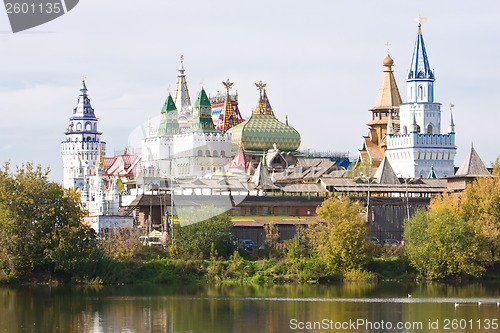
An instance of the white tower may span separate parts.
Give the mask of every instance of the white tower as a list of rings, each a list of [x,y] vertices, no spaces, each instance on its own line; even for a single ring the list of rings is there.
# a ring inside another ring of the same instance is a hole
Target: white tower
[[[73,110],[72,115],[69,120],[69,124],[65,133],[66,140],[62,141],[63,177],[63,184],[65,188],[79,188],[83,190],[85,185],[88,180],[89,173],[94,170],[96,161],[98,157],[98,151],[100,146],[103,156],[105,153],[105,142],[101,142],[101,132],[98,132],[98,120],[91,105],[87,92],[88,92],[85,80],[83,78],[77,105]]]
[[[434,86],[435,78],[434,73],[429,64],[420,23],[418,27],[418,34],[406,83],[407,89],[407,102],[402,104],[399,109],[400,121],[400,133],[388,134],[386,154],[398,177],[426,177],[432,168],[438,177],[445,177],[454,175],[454,158],[456,153],[454,124],[450,124],[448,133],[441,133],[441,104],[434,101]]]

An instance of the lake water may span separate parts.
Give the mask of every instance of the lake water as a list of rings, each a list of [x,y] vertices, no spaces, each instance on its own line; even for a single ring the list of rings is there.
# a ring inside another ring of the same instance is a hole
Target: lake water
[[[341,283],[333,285],[295,285],[264,287],[183,287],[149,286],[59,287],[42,287],[0,288],[0,332],[159,332],[178,333],[239,332],[243,333],[326,332],[500,332],[500,283],[476,283],[464,285],[426,284],[384,283]]]

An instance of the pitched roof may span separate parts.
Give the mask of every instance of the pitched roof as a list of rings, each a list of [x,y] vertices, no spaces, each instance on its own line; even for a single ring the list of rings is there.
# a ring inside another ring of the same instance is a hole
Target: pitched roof
[[[385,156],[378,168],[374,176],[377,180],[379,184],[401,184],[401,183],[395,173],[390,163],[387,158]]]
[[[455,176],[469,176],[486,175],[490,175],[486,167],[474,148],[472,145],[469,153],[456,173]]]
[[[238,152],[230,163],[229,167],[232,168],[245,169],[246,167],[247,162],[243,151],[243,149],[240,145]]]

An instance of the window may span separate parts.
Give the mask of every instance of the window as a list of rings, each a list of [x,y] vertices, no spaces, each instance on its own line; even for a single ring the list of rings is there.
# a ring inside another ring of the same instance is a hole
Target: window
[[[198,150],[197,155],[198,157],[202,157],[203,155],[203,154],[202,150]]]
[[[208,157],[210,157],[210,151],[208,150],[205,151],[205,156]]]
[[[215,149],[213,152],[213,156],[212,154],[213,157],[218,157],[218,153]]]
[[[79,131],[83,130],[82,129],[82,125],[79,121],[76,126],[76,130]]]

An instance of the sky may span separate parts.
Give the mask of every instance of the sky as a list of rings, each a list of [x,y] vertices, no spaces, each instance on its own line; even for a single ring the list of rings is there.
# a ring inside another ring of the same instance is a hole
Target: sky
[[[254,84],[261,80],[267,84],[267,94],[276,116],[284,123],[285,115],[302,136],[301,149],[349,153],[355,159],[371,117],[369,110],[374,104],[382,78],[382,61],[388,50],[395,62],[393,69],[403,100],[406,96],[405,78],[409,67],[417,32],[417,16],[428,18],[422,28],[430,64],[436,74],[435,99],[442,104],[442,131],[447,131],[450,103],[454,104],[457,152],[455,164],[460,165],[472,144],[488,167],[500,154],[498,131],[500,123],[500,2],[496,0],[473,1],[425,0],[332,1],[328,0],[294,1],[159,0],[141,1],[82,0],[72,11],[52,21],[24,32],[12,34],[6,12],[0,9],[0,160],[16,165],[30,161],[51,168],[51,180],[62,181],[61,144],[72,110],[76,105],[82,76],[86,77],[89,94],[109,156],[128,145],[138,145],[137,128],[158,116],[169,90],[174,93],[180,58],[182,54],[190,93],[193,103],[202,85],[209,95],[224,90],[223,81],[230,79],[238,92],[240,110],[245,118],[249,116],[260,95]]]

